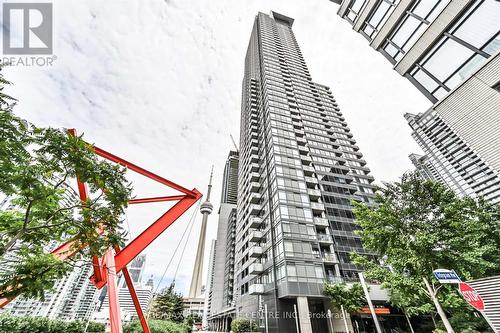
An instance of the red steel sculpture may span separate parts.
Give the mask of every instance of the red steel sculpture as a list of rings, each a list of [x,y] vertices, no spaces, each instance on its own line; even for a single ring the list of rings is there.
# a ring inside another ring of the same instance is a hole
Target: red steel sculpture
[[[177,201],[173,206],[121,250],[117,245],[114,249],[109,249],[102,258],[94,256],[92,260],[94,272],[90,279],[95,286],[100,289],[107,284],[108,291],[110,322],[111,333],[122,333],[121,318],[116,280],[116,274],[122,271],[144,333],[151,333],[141,308],[128,270],[127,265],[197,201],[203,196],[197,189],[189,190],[177,184],[140,167],[104,150],[94,146],[95,153],[100,156],[168,187],[182,193],[178,195],[144,198],[137,198],[129,200],[128,204],[139,204],[156,202]],[[62,261],[73,256],[83,248],[75,249],[73,241],[69,241],[50,252]],[[87,202],[88,196],[86,185],[77,178],[78,189],[80,198],[83,202]],[[8,304],[12,299],[0,299],[0,309]],[[71,136],[76,136],[76,129],[67,130]],[[103,234],[106,230],[98,229],[99,234]]]

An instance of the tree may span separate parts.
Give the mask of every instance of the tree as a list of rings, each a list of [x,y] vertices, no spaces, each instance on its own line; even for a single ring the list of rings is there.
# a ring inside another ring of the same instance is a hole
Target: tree
[[[7,313],[2,313],[0,316],[0,333],[26,333],[30,332],[47,333],[105,333],[105,325],[93,322],[90,322],[86,331],[85,328],[85,323],[78,321],[67,322],[59,320],[52,320],[42,317],[33,317],[25,316],[21,317],[13,316]]]
[[[231,329],[234,333],[253,332],[257,331],[258,329],[257,323],[248,319],[240,318],[236,319],[231,322]]]
[[[8,82],[0,75],[0,195],[4,200],[0,206],[0,262],[2,266],[0,273],[0,297],[12,298],[20,294],[30,297],[43,298],[44,291],[53,287],[54,283],[72,268],[72,261],[62,261],[51,255],[48,250],[58,244],[68,240],[74,241],[75,258],[89,258],[94,255],[101,256],[106,250],[115,245],[123,245],[124,234],[120,226],[123,213],[131,194],[131,188],[125,178],[125,169],[97,158],[92,146],[83,141],[82,137],[71,137],[62,129],[37,127],[13,114],[13,99],[2,93],[2,89]],[[77,177],[87,184],[91,195],[86,202],[82,203],[70,185]],[[98,226],[106,232],[101,235],[97,230]]]
[[[337,283],[335,284],[325,284],[324,287],[323,293],[330,298],[331,303],[335,308],[340,309],[344,318],[344,321],[347,332],[348,330],[346,318],[346,312],[350,314],[354,313],[358,311],[367,303],[366,300],[363,289],[360,283],[353,283],[350,287],[343,283]]]
[[[186,333],[191,332],[191,326],[188,327],[187,325],[166,320],[148,320],[148,325],[150,329],[151,333]],[[135,321],[123,327],[123,333],[143,333],[142,327],[139,321]]]
[[[202,322],[202,318],[197,314],[189,314],[189,315],[185,317],[184,322],[188,327],[192,327],[195,324],[200,323]]]
[[[170,320],[179,323],[183,322],[184,318],[183,314],[184,308],[183,298],[181,294],[174,291],[175,284],[174,286],[173,282],[170,286],[154,299],[152,306],[151,314],[151,318],[155,319]]]
[[[365,248],[383,258],[383,267],[358,255],[353,255],[354,262],[366,269],[367,278],[382,281],[384,287],[389,289],[392,295],[392,302],[412,314],[419,313],[429,313],[434,308],[439,315],[447,332],[454,332],[446,314],[468,307],[452,286],[438,285],[433,279],[433,270],[440,268],[454,269],[464,279],[478,278],[500,273],[500,207],[480,199],[474,200],[468,197],[460,198],[453,192],[439,183],[424,180],[414,173],[406,173],[399,182],[385,184],[376,194],[375,205],[371,206],[361,203],[354,203],[356,219],[361,228],[358,232],[361,236]]]

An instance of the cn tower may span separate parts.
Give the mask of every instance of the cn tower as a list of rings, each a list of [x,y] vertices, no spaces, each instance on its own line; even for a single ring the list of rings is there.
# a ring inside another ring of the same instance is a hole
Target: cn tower
[[[200,207],[200,211],[202,215],[202,222],[197,251],[196,257],[189,294],[189,298],[194,298],[199,297],[202,293],[202,277],[203,269],[204,253],[206,233],[208,217],[212,212],[213,206],[210,202],[210,197],[212,185],[213,167],[212,167],[210,178],[205,202],[202,203]]]

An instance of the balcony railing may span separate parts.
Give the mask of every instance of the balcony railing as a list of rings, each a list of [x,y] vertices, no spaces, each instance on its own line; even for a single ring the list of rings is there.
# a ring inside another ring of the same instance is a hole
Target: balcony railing
[[[264,285],[262,284],[254,284],[249,286],[249,294],[252,295],[260,295],[264,294]]]
[[[319,241],[324,242],[333,242],[332,239],[331,235],[325,234],[317,234],[317,237]]]
[[[325,210],[324,204],[323,203],[311,202],[311,207],[313,211],[321,212]]]
[[[249,266],[249,271],[248,269],[249,274],[254,275],[256,275],[262,273],[264,269],[263,268],[263,264],[259,263],[254,263]]]
[[[249,241],[254,242],[256,242],[260,241],[263,237],[263,233],[260,231],[252,231],[249,235]]]
[[[331,263],[338,263],[338,261],[334,255],[330,254],[325,254],[321,256],[323,257],[322,258],[324,262]]]
[[[249,224],[250,228],[258,228],[260,227],[262,223],[262,219],[258,217],[252,217],[251,219],[250,217]]]
[[[319,217],[315,217],[313,218],[315,225],[326,227],[330,226],[329,225],[329,223],[328,219]]]
[[[309,193],[310,198],[315,199],[320,198],[321,196],[321,191],[317,189],[307,189],[308,195]]]
[[[327,283],[333,283],[331,284],[339,283],[343,283],[344,281],[343,277],[339,276],[327,276],[325,280],[326,280]]]
[[[311,184],[318,184],[318,182],[317,178],[313,177],[310,177],[306,176],[305,179],[306,183]]]
[[[258,257],[262,256],[262,255],[264,251],[263,247],[259,246],[254,246],[250,248],[249,252],[249,256],[254,258],[258,258]]]

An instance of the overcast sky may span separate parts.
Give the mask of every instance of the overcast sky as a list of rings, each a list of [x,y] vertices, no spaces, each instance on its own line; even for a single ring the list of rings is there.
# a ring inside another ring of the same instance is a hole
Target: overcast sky
[[[293,28],[314,81],[330,86],[377,182],[395,180],[405,171],[411,169],[408,154],[419,150],[403,117],[404,112],[420,113],[432,105],[409,82],[394,72],[389,62],[371,48],[362,36],[354,32],[349,24],[336,15],[338,6],[327,0],[209,0],[88,1],[54,1],[54,54],[58,57],[53,67],[13,67],[6,70],[6,77],[16,84],[7,92],[20,100],[15,112],[38,125],[74,128],[85,135],[86,140],[189,188],[195,187],[205,194],[211,165],[215,165],[213,197],[214,212],[209,219],[205,272],[210,240],[216,237],[218,204],[223,166],[229,150],[233,148],[229,135],[239,138],[240,101],[244,59],[254,18],[258,11],[269,13],[271,9],[296,19]],[[146,276],[154,275],[156,280],[161,276],[191,216],[190,210],[148,248]],[[167,208],[164,203],[130,208],[127,215],[130,234],[135,237]],[[201,219],[199,214],[177,276],[177,289],[186,294],[189,287]],[[151,186],[144,180],[133,176],[138,195],[164,194],[159,186]],[[172,279],[179,256],[168,271],[164,284]]]

